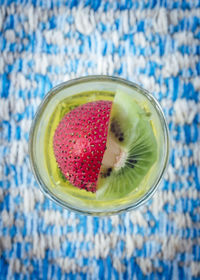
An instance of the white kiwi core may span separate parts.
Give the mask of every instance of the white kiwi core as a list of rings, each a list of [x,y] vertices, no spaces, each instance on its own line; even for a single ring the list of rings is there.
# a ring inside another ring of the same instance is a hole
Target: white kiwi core
[[[112,168],[116,170],[117,171],[121,168],[125,166],[125,163],[127,159],[128,154],[127,153],[113,138],[111,134],[109,133],[107,141],[107,148],[105,152],[103,157],[102,164],[103,168]]]

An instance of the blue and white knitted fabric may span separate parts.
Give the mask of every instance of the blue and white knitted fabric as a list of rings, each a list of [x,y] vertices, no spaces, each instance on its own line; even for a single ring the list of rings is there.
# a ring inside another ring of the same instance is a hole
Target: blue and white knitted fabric
[[[200,96],[200,1],[196,0],[171,1],[167,0],[136,1],[132,0],[117,1],[105,0],[64,1],[20,0],[0,0],[0,279],[117,279],[200,279]],[[119,76],[138,83],[151,92],[160,101],[168,120],[171,138],[171,155],[169,167],[161,186],[150,202],[137,210],[118,216],[100,218],[83,216],[62,209],[44,197],[40,191],[30,170],[27,151],[30,125],[39,104],[49,89],[61,82],[88,74],[106,74]]]

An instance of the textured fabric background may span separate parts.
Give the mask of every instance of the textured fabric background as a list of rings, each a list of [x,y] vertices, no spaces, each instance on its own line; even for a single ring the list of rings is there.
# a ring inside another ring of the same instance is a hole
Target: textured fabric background
[[[130,0],[118,1],[101,0],[69,1],[51,1],[27,0],[9,1],[0,0],[0,178],[0,279],[146,279],[200,279],[200,117],[200,4],[199,0],[177,1],[134,1]],[[171,138],[171,154],[169,168],[159,189],[150,202],[138,210],[118,216],[99,218],[82,216],[62,209],[44,197],[38,188],[30,169],[27,151],[28,147],[28,136],[31,122],[40,102],[49,89],[61,82],[87,74],[106,74],[119,76],[136,82],[152,92],[161,103],[168,120]]]

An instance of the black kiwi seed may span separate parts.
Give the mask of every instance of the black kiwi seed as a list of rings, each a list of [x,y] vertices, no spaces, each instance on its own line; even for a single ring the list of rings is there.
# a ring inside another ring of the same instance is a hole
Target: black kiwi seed
[[[104,174],[102,171],[101,176],[102,178],[106,178],[106,177],[110,176],[111,171],[112,173],[112,168],[108,168],[105,172]]]
[[[129,162],[135,164],[137,163],[137,160],[133,159],[130,159]]]
[[[130,168],[134,168],[136,163],[137,163],[137,160],[133,159],[130,159],[129,162],[129,166]]]
[[[121,142],[125,141],[124,140],[124,134],[121,130],[119,123],[114,119],[113,118],[111,125],[111,130],[114,134],[117,139]]]
[[[112,168],[108,168],[107,172],[107,176],[110,176],[111,171],[112,173]]]
[[[112,169],[113,168],[108,168],[108,172],[111,173]]]

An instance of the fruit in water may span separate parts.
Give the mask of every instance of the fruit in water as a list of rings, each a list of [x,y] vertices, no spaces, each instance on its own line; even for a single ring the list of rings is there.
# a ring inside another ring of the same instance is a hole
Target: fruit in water
[[[55,131],[53,142],[54,153],[59,167],[62,173],[70,183],[77,187],[88,191],[95,192],[99,173],[103,156],[106,148],[107,135],[112,102],[108,101],[96,101],[94,102],[87,103],[72,110],[63,117]]]
[[[138,187],[141,182],[156,160],[157,156],[157,145],[150,120],[150,115],[145,112],[129,94],[117,92],[113,102],[107,101],[98,101],[87,103],[74,109],[63,117],[55,132],[53,143],[56,160],[61,171],[66,178],[73,185],[79,188],[89,191],[96,192],[97,199],[113,199],[122,198]]]
[[[136,102],[132,97],[119,91],[115,96],[113,103],[110,119],[110,124],[107,142],[107,148],[102,161],[102,165],[98,182],[97,198],[111,199],[123,197],[139,186],[140,183],[156,160],[157,156],[157,146],[156,141],[149,118],[149,116]]]

